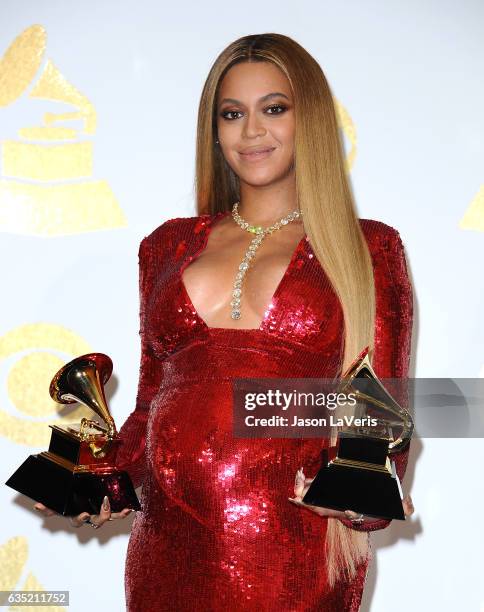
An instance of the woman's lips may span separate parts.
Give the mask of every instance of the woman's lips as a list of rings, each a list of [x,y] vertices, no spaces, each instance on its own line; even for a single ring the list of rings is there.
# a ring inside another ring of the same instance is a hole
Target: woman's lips
[[[257,161],[269,157],[275,148],[271,147],[272,148],[265,149],[261,151],[255,152],[243,153],[241,152],[240,154],[243,159],[249,161]]]

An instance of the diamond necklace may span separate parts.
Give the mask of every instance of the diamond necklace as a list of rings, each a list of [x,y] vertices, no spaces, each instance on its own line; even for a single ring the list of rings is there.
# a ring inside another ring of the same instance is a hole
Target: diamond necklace
[[[243,229],[255,235],[239,267],[236,275],[232,293],[233,298],[230,303],[231,309],[231,319],[241,319],[241,308],[242,286],[245,275],[250,265],[252,259],[255,255],[258,248],[266,236],[302,216],[302,212],[298,211],[294,211],[265,229],[260,226],[255,226],[251,225],[241,218],[238,212],[239,201],[233,204],[232,212],[232,216],[236,223]]]

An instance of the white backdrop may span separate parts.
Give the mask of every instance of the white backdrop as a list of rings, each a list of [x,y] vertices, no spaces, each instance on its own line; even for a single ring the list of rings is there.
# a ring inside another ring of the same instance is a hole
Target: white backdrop
[[[159,2],[1,0],[0,11],[0,113],[0,208],[2,303],[0,327],[0,475],[3,483],[28,455],[47,449],[50,423],[75,420],[72,413],[59,413],[47,394],[51,375],[67,360],[91,349],[111,355],[116,373],[106,388],[118,428],[134,406],[139,363],[137,250],[141,239],[168,218],[194,215],[193,190],[196,112],[203,82],[214,59],[227,44],[242,35],[271,31],[287,34],[304,46],[320,63],[357,139],[347,134],[346,148],[355,154],[351,175],[360,217],[376,218],[398,228],[404,242],[415,290],[415,321],[411,375],[423,377],[484,377],[483,325],[484,128],[484,6],[480,1],[320,2],[194,2],[163,4]],[[403,490],[412,494],[416,511],[411,520],[372,535],[375,558],[366,586],[362,611],[484,610],[483,573],[482,481],[483,447],[481,439],[414,439]],[[69,589],[71,611],[124,609],[124,563],[131,519],[100,529],[70,529],[65,518],[43,519],[31,510],[32,503],[7,487],[0,486],[0,589]]]

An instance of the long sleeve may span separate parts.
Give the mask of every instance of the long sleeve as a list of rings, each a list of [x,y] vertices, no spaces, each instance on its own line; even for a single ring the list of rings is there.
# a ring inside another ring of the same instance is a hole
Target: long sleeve
[[[139,262],[140,335],[141,343],[141,355],[137,396],[134,410],[128,417],[119,432],[122,443],[117,455],[116,464],[119,469],[126,470],[132,479],[135,489],[143,483],[146,473],[146,460],[145,453],[147,421],[151,402],[159,388],[162,369],[158,360],[154,355],[148,341],[145,328],[146,312],[146,306],[152,284],[154,269],[149,242],[149,236],[140,243],[138,256]]]
[[[408,275],[403,243],[397,230],[390,228],[390,232],[382,247],[381,260],[374,262],[376,294],[376,310],[374,350],[372,366],[378,378],[407,378],[410,358],[413,315],[413,292],[411,283]],[[360,531],[371,531],[386,528],[392,520],[380,519],[360,524],[352,522],[348,519],[339,519],[347,526]],[[399,480],[403,481],[407,465],[410,446],[410,441],[402,450],[391,455],[390,459],[394,461]],[[403,406],[405,401],[405,393],[392,393],[397,401]]]

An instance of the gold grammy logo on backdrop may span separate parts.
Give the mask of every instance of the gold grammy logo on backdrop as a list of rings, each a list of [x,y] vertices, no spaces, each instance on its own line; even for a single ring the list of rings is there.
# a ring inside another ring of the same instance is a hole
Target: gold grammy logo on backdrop
[[[0,591],[12,591],[16,590],[27,591],[38,591],[43,592],[45,589],[31,572],[28,573],[21,587],[17,584],[24,571],[28,556],[28,540],[24,537],[20,536],[12,537],[3,544],[0,544],[0,566],[2,570],[0,573]],[[66,612],[66,608],[60,606],[40,606],[46,612]],[[33,608],[25,606],[18,606],[12,605],[7,610],[28,610]]]
[[[31,87],[29,98],[49,100],[70,105],[74,112],[44,113],[42,125],[18,129],[19,140],[0,140],[1,154],[0,187],[0,231],[41,236],[64,235],[127,226],[126,220],[107,181],[93,179],[93,142],[79,136],[95,134],[96,128],[96,112],[92,103],[64,77],[48,58],[37,80],[33,83],[42,64],[46,46],[46,31],[41,25],[33,25],[22,32],[12,43],[0,61],[0,110],[14,103]],[[82,120],[82,130],[55,124],[72,120]]]
[[[356,156],[356,145],[357,141],[356,134],[356,128],[350,115],[344,106],[334,97],[333,102],[335,107],[338,125],[343,132],[347,137],[351,146],[351,148],[345,159],[346,167],[348,174],[351,170]]]
[[[484,185],[482,185],[478,193],[469,206],[459,223],[459,227],[462,229],[470,229],[484,231]]]
[[[59,368],[69,359],[77,355],[92,352],[92,348],[80,337],[70,330],[59,325],[44,323],[35,323],[18,326],[0,337],[0,379],[7,390],[7,396],[11,407],[0,406],[0,435],[14,443],[29,446],[45,446],[49,443],[50,435],[49,424],[63,425],[79,420],[86,415],[86,408],[80,405],[66,408],[51,399],[48,391],[51,379]],[[57,417],[53,421],[52,414]]]

